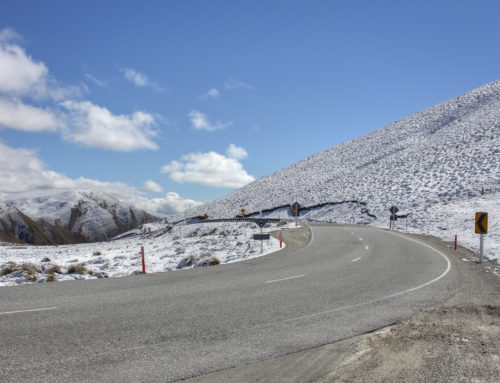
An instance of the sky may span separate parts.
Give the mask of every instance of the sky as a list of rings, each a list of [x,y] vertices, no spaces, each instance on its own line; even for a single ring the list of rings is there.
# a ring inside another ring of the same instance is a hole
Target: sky
[[[0,5],[0,195],[51,188],[77,188],[102,190],[159,216],[171,215],[218,197],[324,149],[349,141],[438,103],[500,78],[500,2],[496,1],[305,1],[189,1],[51,1],[1,0]]]

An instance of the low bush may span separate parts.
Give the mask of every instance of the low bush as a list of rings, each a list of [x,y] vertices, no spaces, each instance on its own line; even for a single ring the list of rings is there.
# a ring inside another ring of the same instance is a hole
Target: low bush
[[[70,265],[68,268],[68,273],[71,274],[77,274],[84,275],[86,274],[93,275],[93,272],[84,266],[82,265]]]
[[[13,261],[9,261],[4,265],[0,271],[0,276],[2,276],[10,274],[13,272],[18,271],[19,269],[18,265],[14,262]]]

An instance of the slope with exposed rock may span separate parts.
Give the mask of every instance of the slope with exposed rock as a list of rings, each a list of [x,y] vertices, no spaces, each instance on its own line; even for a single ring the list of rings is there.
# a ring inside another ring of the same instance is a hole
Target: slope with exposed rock
[[[41,245],[50,245],[102,241],[108,240],[115,236],[145,223],[158,221],[159,219],[141,210],[126,204],[104,193],[92,191],[60,190],[45,190],[32,192],[19,193],[14,196],[7,196],[0,199],[0,239],[9,242],[27,243]]]

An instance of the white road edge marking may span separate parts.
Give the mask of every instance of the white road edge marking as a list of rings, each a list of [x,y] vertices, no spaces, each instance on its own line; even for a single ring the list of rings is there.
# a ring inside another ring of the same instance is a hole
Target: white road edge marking
[[[271,283],[287,280],[298,278],[304,277],[306,275],[296,275],[298,276],[294,276],[280,279],[268,281],[264,282],[266,283]]]
[[[359,257],[355,259],[350,262],[355,262],[361,260],[362,258],[363,257]]]
[[[53,310],[58,308],[56,307],[48,307],[50,308],[46,308],[32,309],[22,310],[6,312],[0,312],[0,315],[4,315],[20,313],[33,312],[42,311]]]
[[[307,319],[314,317],[330,314],[338,311],[350,309],[366,305],[375,303],[409,293],[427,286],[439,280],[448,274],[451,268],[451,264],[448,258],[444,253],[425,243],[402,235],[391,232],[391,234],[398,236],[407,240],[412,241],[429,248],[438,254],[446,260],[447,264],[446,270],[442,274],[427,282],[417,286],[379,298],[369,301],[324,311],[286,319],[274,322],[266,323],[259,325],[253,327],[255,328],[265,327],[279,323],[284,323]]]
[[[369,246],[367,244],[365,247],[366,250],[369,250]]]

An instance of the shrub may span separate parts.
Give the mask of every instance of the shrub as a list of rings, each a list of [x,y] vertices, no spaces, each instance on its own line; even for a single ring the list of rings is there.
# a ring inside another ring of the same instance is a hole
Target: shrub
[[[49,257],[45,257],[40,261],[43,262],[51,262],[51,259]]]
[[[5,264],[0,272],[0,276],[2,276],[7,275],[11,273],[19,270],[19,269],[18,265],[14,262],[12,261],[10,261]]]
[[[68,268],[68,273],[70,274],[74,274],[76,273],[82,275],[86,274],[93,275],[93,272],[82,265],[70,265]]]
[[[49,274],[46,278],[46,282],[56,282],[57,280],[57,278],[55,274]]]
[[[103,254],[99,251],[97,251],[92,254],[95,256],[100,256]]]
[[[50,267],[46,270],[46,274],[53,274],[57,273],[58,274],[62,274],[62,272],[60,266],[56,265],[51,265],[51,267]]]
[[[197,262],[194,267],[203,267],[212,266],[220,264],[220,260],[216,257],[212,257],[209,259],[207,259]]]
[[[198,259],[197,257],[193,255],[190,255],[182,259],[176,267],[177,269],[181,269],[187,267],[193,266],[197,260]]]

